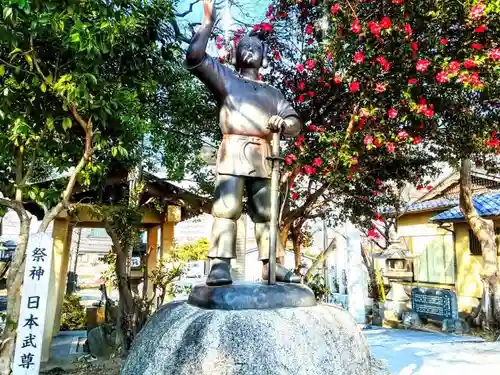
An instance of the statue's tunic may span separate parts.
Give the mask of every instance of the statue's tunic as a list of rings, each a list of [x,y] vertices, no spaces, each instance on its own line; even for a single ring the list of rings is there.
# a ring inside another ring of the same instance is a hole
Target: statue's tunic
[[[270,178],[271,168],[270,162],[266,159],[271,153],[270,142],[272,135],[271,131],[267,128],[269,119],[275,115],[285,118],[298,115],[279,90],[266,84],[241,77],[231,69],[206,54],[204,58],[198,65],[188,68],[213,92],[220,103],[220,116],[219,121],[223,138],[218,152],[216,169],[218,174],[264,178]],[[293,134],[297,129],[284,128],[284,135]]]

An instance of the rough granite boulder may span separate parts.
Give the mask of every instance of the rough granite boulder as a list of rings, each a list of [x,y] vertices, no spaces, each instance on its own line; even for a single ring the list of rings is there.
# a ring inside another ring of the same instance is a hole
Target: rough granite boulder
[[[215,310],[203,309],[184,302],[174,302],[164,306],[157,311],[138,336],[122,368],[121,375],[308,375],[370,375],[379,371],[372,371],[369,350],[361,331],[351,316],[344,310],[333,305],[255,310]]]

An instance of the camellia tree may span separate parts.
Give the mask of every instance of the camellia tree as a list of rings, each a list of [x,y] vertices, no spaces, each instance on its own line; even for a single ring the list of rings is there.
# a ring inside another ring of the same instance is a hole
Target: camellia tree
[[[425,189],[429,183],[423,178],[433,174],[435,162],[442,161],[457,165],[463,160],[470,159],[487,169],[496,168],[496,158],[500,146],[497,133],[499,127],[500,49],[500,4],[499,0],[462,2],[415,0],[358,1],[281,0],[269,5],[266,21],[253,27],[265,34],[273,58],[269,74],[263,74],[263,79],[278,87],[293,101],[306,126],[302,134],[288,144],[284,184],[289,198],[285,204],[282,220],[283,238],[296,228],[298,235],[305,220],[316,217],[332,217],[332,213],[367,228],[370,236],[379,236],[372,220],[385,220],[377,213],[381,206],[398,204],[398,192],[408,182]],[[490,300],[498,287],[496,272],[483,277],[489,294],[482,301]],[[479,239],[483,225],[470,225]],[[484,312],[489,319],[487,326],[491,326],[493,314]]]

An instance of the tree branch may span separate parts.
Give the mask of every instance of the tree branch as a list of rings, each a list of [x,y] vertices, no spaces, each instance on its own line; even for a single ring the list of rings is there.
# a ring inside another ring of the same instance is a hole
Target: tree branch
[[[325,259],[336,249],[336,238],[334,237],[331,241],[327,248],[320,253],[315,260],[309,269],[304,277],[305,281],[308,281],[313,274],[314,270],[316,270],[320,265],[324,263]]]
[[[174,13],[175,16],[180,18],[184,17],[193,11],[193,6],[201,1],[202,0],[196,0],[192,2],[191,2],[189,6],[189,9],[181,13]]]
[[[74,104],[71,108],[74,117],[85,130],[85,149],[82,157],[72,173],[66,186],[66,187],[61,196],[61,201],[56,205],[47,213],[45,215],[38,231],[41,232],[45,232],[50,224],[64,208],[68,207],[70,199],[77,181],[78,174],[82,171],[90,160],[92,155],[92,137],[93,139],[92,122],[91,118],[86,124],[76,111]]]

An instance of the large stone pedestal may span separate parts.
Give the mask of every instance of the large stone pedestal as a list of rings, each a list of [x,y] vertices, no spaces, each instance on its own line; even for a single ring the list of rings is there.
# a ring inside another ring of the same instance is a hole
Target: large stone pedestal
[[[176,302],[165,305],[157,311],[138,336],[122,369],[121,375],[312,375],[371,375],[369,350],[360,330],[351,316],[344,310],[331,305],[312,305],[307,296],[303,298],[306,307],[284,307],[272,308],[268,302],[264,309],[216,309],[199,307],[201,295],[219,301],[218,307],[230,304],[231,300],[249,304],[249,298],[235,298],[234,291],[238,286],[227,287],[229,299],[220,297],[225,295],[223,287],[213,288],[200,286],[191,301],[196,300],[197,306],[184,302]],[[304,296],[308,294],[298,286],[290,286],[291,290]],[[275,293],[261,286],[260,291],[266,293],[266,301]],[[275,287],[276,294],[282,293],[286,285]],[[286,298],[279,299],[281,305],[286,304]]]

